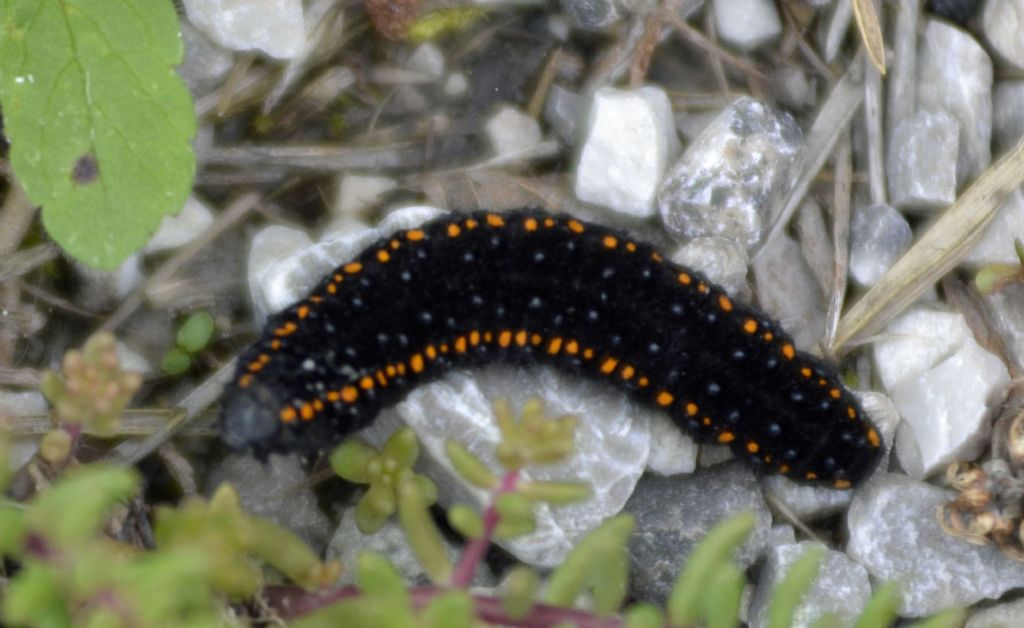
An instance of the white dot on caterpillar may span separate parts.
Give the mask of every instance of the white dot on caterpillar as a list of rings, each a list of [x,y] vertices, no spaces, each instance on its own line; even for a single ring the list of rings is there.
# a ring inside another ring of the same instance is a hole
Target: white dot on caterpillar
[[[302,362],[302,366],[303,370],[308,371],[313,371],[316,367],[314,360],[308,358]]]

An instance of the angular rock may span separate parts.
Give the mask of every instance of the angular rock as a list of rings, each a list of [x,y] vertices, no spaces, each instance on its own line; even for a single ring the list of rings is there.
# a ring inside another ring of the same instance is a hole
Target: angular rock
[[[232,53],[217,45],[183,18],[180,22],[181,35],[185,52],[185,56],[177,71],[186,84],[194,99],[201,97],[220,85],[227,76],[234,64]]]
[[[184,0],[183,4],[187,15],[192,24],[222,47],[232,50],[259,50],[272,57],[288,59],[298,56],[305,47],[305,29],[303,19],[303,9],[301,0],[251,0],[243,3],[232,0]]]
[[[955,459],[974,459],[986,445],[989,432],[990,408],[1002,399],[1009,376],[1004,364],[975,341],[962,315],[933,312],[918,307],[890,323],[884,334],[893,338],[878,341],[875,346],[875,359],[882,382],[903,419],[896,438],[896,449],[901,465],[913,478],[924,478],[941,471]]]
[[[576,146],[580,129],[580,121],[583,117],[584,101],[578,94],[559,85],[553,85],[546,101],[543,116],[544,121],[549,125],[557,137],[570,146]]]
[[[718,235],[733,238],[748,248],[759,241],[774,211],[790,184],[789,172],[802,144],[802,132],[789,115],[776,113],[757,101],[744,97],[729,105],[684,152],[667,173],[658,190],[658,207],[664,225],[671,235],[681,240],[702,236]]]
[[[905,218],[890,205],[876,204],[856,208],[851,219],[849,270],[851,276],[860,286],[869,287],[879,280],[892,265],[904,254],[911,244],[913,237],[909,224]]]
[[[770,0],[714,0],[713,5],[716,32],[721,40],[741,50],[750,51],[777,38],[782,30],[781,21],[774,3]]]
[[[994,143],[998,151],[1002,152],[1011,149],[1024,135],[1024,80],[1003,80],[997,82],[993,93]]]
[[[426,42],[421,44],[415,49],[406,62],[406,67],[411,70],[418,72],[433,80],[438,80],[443,76],[445,67],[445,61],[443,53],[437,45],[430,42]]]
[[[960,124],[959,153],[957,164],[957,181],[959,186],[977,177],[991,162],[992,101],[991,97],[993,74],[992,63],[985,51],[971,35],[940,20],[927,19],[919,43],[917,96],[919,110],[930,111],[943,110],[957,118]]]
[[[756,479],[750,470],[736,460],[715,466],[690,476],[663,477],[645,476],[623,509],[636,517],[636,526],[629,547],[631,566],[630,592],[637,600],[662,604],[669,593],[681,569],[697,544],[715,524],[739,513],[752,510],[755,516],[755,526],[749,538],[736,555],[737,562],[744,566],[751,565],[764,548],[771,525],[771,516]]]
[[[438,484],[439,502],[446,507],[459,502],[481,507],[489,496],[454,472],[445,453],[445,441],[454,438],[494,469],[499,469],[493,454],[500,437],[493,412],[493,400],[509,399],[516,413],[522,401],[534,397],[541,399],[549,416],[571,414],[579,418],[573,456],[558,464],[529,467],[524,473],[532,479],[583,481],[591,487],[593,495],[584,502],[554,508],[542,503],[537,509],[537,532],[529,536],[500,543],[525,563],[549,568],[560,563],[579,539],[606,518],[620,511],[646,466],[650,449],[650,421],[667,419],[662,413],[633,404],[622,394],[596,382],[565,375],[549,367],[524,369],[498,364],[468,372],[459,371],[412,391],[401,404],[382,412],[373,425],[362,432],[365,438],[380,446],[392,432],[406,424],[416,429],[423,449],[418,467]]]
[[[205,203],[194,195],[190,195],[186,201],[180,213],[172,216],[165,216],[160,227],[144,248],[143,252],[147,254],[174,249],[185,245],[202,235],[214,222],[213,212],[207,207]]]
[[[535,119],[513,107],[503,106],[485,123],[485,132],[494,155],[500,157],[506,157],[525,153],[537,147],[541,142],[542,137],[540,127]]]
[[[1024,27],[1024,3],[1020,0],[986,0],[981,17],[981,28],[985,38],[999,59],[1017,71],[1024,70],[1024,39],[1020,36]]]
[[[391,178],[353,173],[344,173],[338,182],[336,202],[331,205],[332,213],[338,216],[359,216],[377,205],[382,197],[398,187],[398,182]]]
[[[964,263],[973,266],[979,266],[992,263],[1019,264],[1020,260],[1016,253],[1014,239],[1019,238],[1024,239],[1024,194],[1019,186],[1011,192],[977,243],[964,259]]]
[[[616,23],[622,16],[622,11],[614,0],[561,0],[560,4],[563,12],[576,27],[585,30],[602,30]]]
[[[635,90],[600,89],[595,93],[589,114],[587,128],[575,174],[575,194],[582,200],[633,216],[646,217],[653,215],[655,195],[666,168],[679,152],[680,144],[675,131],[670,103],[663,90],[653,87],[643,87]]]
[[[794,563],[808,551],[817,548],[825,551],[818,574],[794,612],[790,627],[815,627],[827,615],[831,616],[828,626],[852,626],[872,594],[867,572],[864,567],[852,561],[843,553],[826,549],[822,543],[806,541],[768,548],[767,560],[761,571],[756,590],[751,601],[749,624],[750,628],[761,628],[768,625],[768,614],[775,591]]]
[[[871,481],[856,494],[847,515],[849,538],[846,550],[848,555],[866,568],[874,580],[880,582],[901,581],[903,605],[898,614],[908,617],[923,617],[951,607],[965,607],[983,599],[997,599],[1006,591],[1024,586],[1024,569],[1019,562],[1004,555],[993,545],[979,546],[944,533],[935,514],[938,508],[953,497],[952,493],[902,475],[888,474]]]
[[[959,152],[959,124],[956,118],[943,111],[920,111],[897,123],[890,138],[888,156],[886,164],[891,202],[894,206],[909,210],[928,211],[946,208],[955,200],[957,185],[957,160]]]
[[[0,389],[0,414],[14,418],[35,415],[46,415],[49,411],[49,406],[42,394],[37,391],[31,391],[17,392]],[[8,461],[11,471],[20,468],[32,458],[38,449],[39,437],[35,435],[31,436],[22,436],[12,435]]]
[[[1018,628],[1024,615],[1024,598],[997,605],[973,612],[963,628]]]

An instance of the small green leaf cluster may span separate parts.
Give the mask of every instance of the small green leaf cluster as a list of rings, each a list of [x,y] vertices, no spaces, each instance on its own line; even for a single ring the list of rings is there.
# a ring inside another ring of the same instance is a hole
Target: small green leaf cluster
[[[205,348],[213,337],[214,329],[214,318],[209,312],[201,311],[193,314],[186,319],[177,332],[174,346],[165,355],[161,362],[161,369],[169,375],[178,375],[186,371],[192,366],[195,355]]]
[[[135,495],[140,481],[132,470],[97,464],[71,468],[62,478],[27,504],[0,502],[0,554],[20,563],[0,601],[0,624],[52,628],[82,626],[102,628],[176,626],[208,627],[242,625],[231,617],[225,601],[254,596],[264,584],[263,565],[268,565],[301,585],[312,588],[335,582],[340,572],[340,563],[322,563],[308,546],[280,526],[244,513],[233,490],[225,484],[207,501],[193,498],[178,508],[158,508],[154,530],[157,550],[147,551],[113,540],[103,532],[109,521],[123,519],[127,513],[121,504]]]
[[[70,470],[65,477],[26,505],[0,502],[0,554],[15,558],[22,566],[11,579],[0,605],[0,619],[9,625],[61,628],[73,626],[103,627],[179,625],[184,626],[214,626],[221,625],[221,606],[205,584],[206,557],[196,549],[174,552],[143,552],[102,535],[103,527],[122,502],[136,493],[139,478],[130,470],[95,464]]]
[[[120,414],[142,382],[140,374],[122,370],[116,351],[116,340],[112,334],[101,332],[89,337],[81,350],[69,350],[64,356],[61,373],[47,370],[41,376],[40,390],[53,408],[54,420],[58,427],[44,438],[41,447],[42,456],[51,463],[66,460],[72,446],[73,436],[85,429],[102,436],[110,436],[116,433],[120,424]]]

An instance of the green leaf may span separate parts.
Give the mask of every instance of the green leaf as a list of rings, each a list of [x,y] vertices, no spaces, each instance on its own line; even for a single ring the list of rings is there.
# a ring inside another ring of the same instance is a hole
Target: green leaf
[[[137,491],[138,476],[130,469],[102,465],[97,463],[70,471],[63,479],[48,490],[39,494],[29,510],[26,523],[32,530],[42,532],[48,541],[66,548],[82,543],[97,532],[108,518],[114,505],[129,498]]]
[[[707,574],[715,572],[719,566],[729,560],[733,551],[741,545],[754,527],[754,515],[750,512],[745,512],[719,523],[709,532],[692,553],[677,581],[669,598],[668,607],[670,621],[674,624],[687,625],[697,621],[706,600]]]
[[[431,600],[420,614],[418,618],[418,625],[422,628],[472,628],[475,617],[473,600],[468,592],[455,590],[440,595]]]
[[[608,607],[617,608],[625,592],[625,564],[617,561],[625,561],[626,545],[634,527],[634,519],[629,515],[621,514],[608,519],[582,539],[550,577],[543,597],[544,603],[562,606],[570,606],[578,595],[589,586],[600,584],[601,592],[614,598],[601,602]],[[606,571],[610,569],[615,572],[614,577],[623,579],[620,585],[612,581],[598,582],[596,578],[599,571]]]
[[[410,546],[427,575],[436,584],[443,584],[448,582],[453,571],[453,567],[446,553],[443,539],[428,510],[428,506],[416,482],[406,481],[398,489],[398,511],[400,524],[406,535]]]
[[[349,438],[332,452],[329,459],[332,469],[342,478],[350,482],[362,484],[369,483],[371,479],[369,472],[369,464],[379,456],[377,451],[367,444],[355,438]]]
[[[806,551],[792,565],[775,591],[770,605],[767,624],[769,628],[786,628],[792,625],[793,616],[802,599],[810,588],[818,574],[825,551],[825,547],[812,547]]]
[[[32,562],[28,564],[9,585],[0,603],[0,619],[14,625],[37,626],[43,628],[70,628],[71,618],[60,590],[60,577],[53,567]]]
[[[191,357],[185,352],[178,347],[172,347],[163,358],[160,366],[162,371],[172,376],[179,375],[188,370],[192,362]]]
[[[482,519],[479,514],[466,505],[462,504],[457,504],[448,509],[448,520],[450,525],[464,537],[468,539],[475,539],[483,536],[484,530],[484,525]]]
[[[181,326],[176,336],[176,341],[179,347],[192,354],[196,353],[206,347],[212,337],[214,329],[214,319],[210,313],[203,311],[192,314]]]
[[[901,603],[901,588],[898,582],[889,582],[877,589],[858,618],[854,628],[873,628],[891,625],[895,619]]]
[[[911,624],[909,628],[958,628],[963,625],[966,618],[966,611],[963,609],[947,609],[927,619]]]
[[[732,628],[739,625],[739,615],[742,595],[746,581],[744,571],[732,563],[723,563],[712,577],[708,593],[707,614],[707,628]]]
[[[658,607],[648,603],[637,603],[630,606],[625,613],[625,628],[661,628],[665,625],[664,614]]]
[[[472,484],[484,490],[494,490],[499,485],[499,479],[484,463],[461,444],[449,439],[446,443],[446,452],[449,459],[456,470],[462,477]]]
[[[512,619],[522,619],[532,610],[534,603],[534,598],[540,577],[534,570],[524,565],[519,565],[511,569],[502,586],[502,608]]]
[[[0,6],[0,94],[13,169],[29,198],[43,207],[43,222],[50,235],[70,254],[87,264],[110,270],[145,243],[165,216],[180,210],[190,190],[196,162],[190,146],[196,123],[190,96],[172,67],[181,61],[183,49],[173,2],[166,0],[83,0],[73,3],[56,0],[8,0]]]

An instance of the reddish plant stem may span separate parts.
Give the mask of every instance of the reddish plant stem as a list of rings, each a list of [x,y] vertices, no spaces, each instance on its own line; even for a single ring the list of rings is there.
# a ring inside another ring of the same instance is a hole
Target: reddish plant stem
[[[590,611],[537,604],[523,617],[515,619],[509,617],[498,598],[482,594],[473,594],[472,598],[477,616],[482,620],[493,624],[523,628],[544,628],[556,625],[569,624],[582,628],[623,628],[622,617],[615,615],[599,616]],[[309,592],[293,585],[271,585],[264,588],[262,596],[271,608],[275,609],[281,619],[287,620],[306,615],[331,604],[360,596],[361,592],[353,586],[315,592]],[[410,589],[409,594],[414,609],[422,609],[436,597],[449,591],[445,588],[429,586]]]
[[[501,495],[514,491],[519,479],[519,470],[513,470],[504,475],[498,488],[493,492],[488,506],[482,516],[484,529],[483,534],[476,539],[472,539],[465,549],[458,564],[455,569],[449,583],[451,587],[464,588],[468,587],[477,568],[482,561],[492,541],[494,532],[499,522],[500,518],[496,508],[496,504]]]

